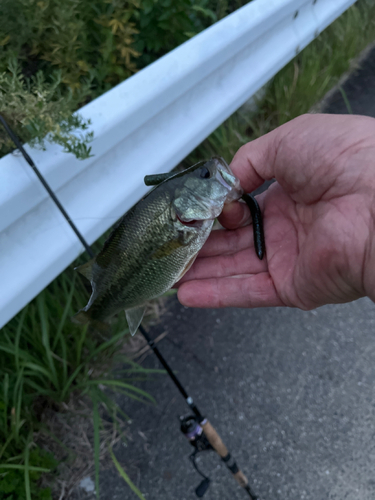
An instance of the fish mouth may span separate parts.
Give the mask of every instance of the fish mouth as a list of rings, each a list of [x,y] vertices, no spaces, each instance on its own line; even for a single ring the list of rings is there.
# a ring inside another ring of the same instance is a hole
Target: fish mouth
[[[219,182],[222,185],[229,191],[231,191],[233,188],[233,183],[231,186],[227,181],[228,181],[228,177],[226,181],[225,179],[225,174],[223,174],[223,172],[219,170],[216,175],[216,178]]]
[[[216,174],[216,178],[219,183],[226,189],[227,189],[228,193],[225,203],[228,203],[232,201],[237,200],[242,196],[243,192],[240,183],[239,179],[234,175],[230,167],[223,158],[219,157],[212,157],[217,161],[219,165]]]
[[[177,218],[181,224],[182,224],[187,227],[194,227],[198,228],[202,227],[204,220],[200,220],[196,219],[185,220],[180,216],[177,213]]]

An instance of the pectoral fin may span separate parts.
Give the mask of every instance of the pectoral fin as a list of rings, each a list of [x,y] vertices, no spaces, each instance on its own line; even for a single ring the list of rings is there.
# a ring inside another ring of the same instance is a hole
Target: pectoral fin
[[[147,306],[143,305],[138,307],[130,309],[125,310],[126,317],[131,335],[134,336],[143,318],[145,311],[146,307]]]
[[[167,241],[152,253],[150,257],[154,260],[164,258],[170,256],[174,252],[180,248],[187,245],[195,238],[195,234],[191,232],[180,231],[177,238]]]

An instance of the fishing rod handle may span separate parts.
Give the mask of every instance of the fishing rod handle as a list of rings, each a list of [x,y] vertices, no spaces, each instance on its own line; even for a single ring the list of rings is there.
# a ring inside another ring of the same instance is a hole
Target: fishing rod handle
[[[238,467],[236,463],[232,458],[228,450],[220,437],[217,432],[211,424],[206,418],[205,420],[199,424],[202,428],[208,440],[213,448],[217,452],[233,475],[233,476],[241,487],[245,488],[248,492],[251,498],[257,498],[249,493],[252,491],[250,490],[248,480],[242,471]]]
[[[222,459],[228,455],[228,450],[221,439],[217,432],[211,424],[206,418],[200,425],[205,433],[207,438],[211,445],[219,455]]]

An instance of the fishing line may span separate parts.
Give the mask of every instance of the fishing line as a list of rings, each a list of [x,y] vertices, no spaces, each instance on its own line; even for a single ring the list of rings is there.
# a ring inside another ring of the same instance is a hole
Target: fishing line
[[[203,478],[204,478],[195,490],[197,497],[200,498],[206,493],[211,480],[200,471],[195,461],[196,454],[200,452],[212,450],[216,451],[228,469],[232,474],[240,486],[244,488],[251,500],[257,500],[257,497],[252,490],[245,475],[239,468],[218,434],[209,421],[201,413],[191,397],[188,394],[142,325],[140,325],[139,330],[162,365],[194,414],[180,417],[180,426],[181,430],[195,449],[190,458],[194,467]],[[53,201],[75,233],[92,259],[95,256],[93,251],[83,236],[75,225],[35,164],[23,147],[20,141],[2,116],[0,114],[0,120],[6,131],[11,139],[22,154],[24,158],[33,170]],[[253,210],[259,210],[259,207],[253,207]],[[262,241],[258,240],[261,246]],[[260,233],[259,238],[263,235]]]

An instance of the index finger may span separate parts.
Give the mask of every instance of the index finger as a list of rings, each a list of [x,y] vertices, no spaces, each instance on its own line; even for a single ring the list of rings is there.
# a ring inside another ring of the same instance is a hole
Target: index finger
[[[294,197],[298,197],[308,203],[314,202],[333,184],[340,171],[340,160],[347,151],[355,151],[358,144],[364,144],[368,138],[371,142],[375,129],[375,122],[373,118],[351,115],[347,116],[341,115],[307,114],[298,117],[284,124],[267,134],[241,147],[234,157],[230,165],[233,172],[240,181],[243,189],[249,193],[253,191],[267,180],[275,178],[283,188]]]

